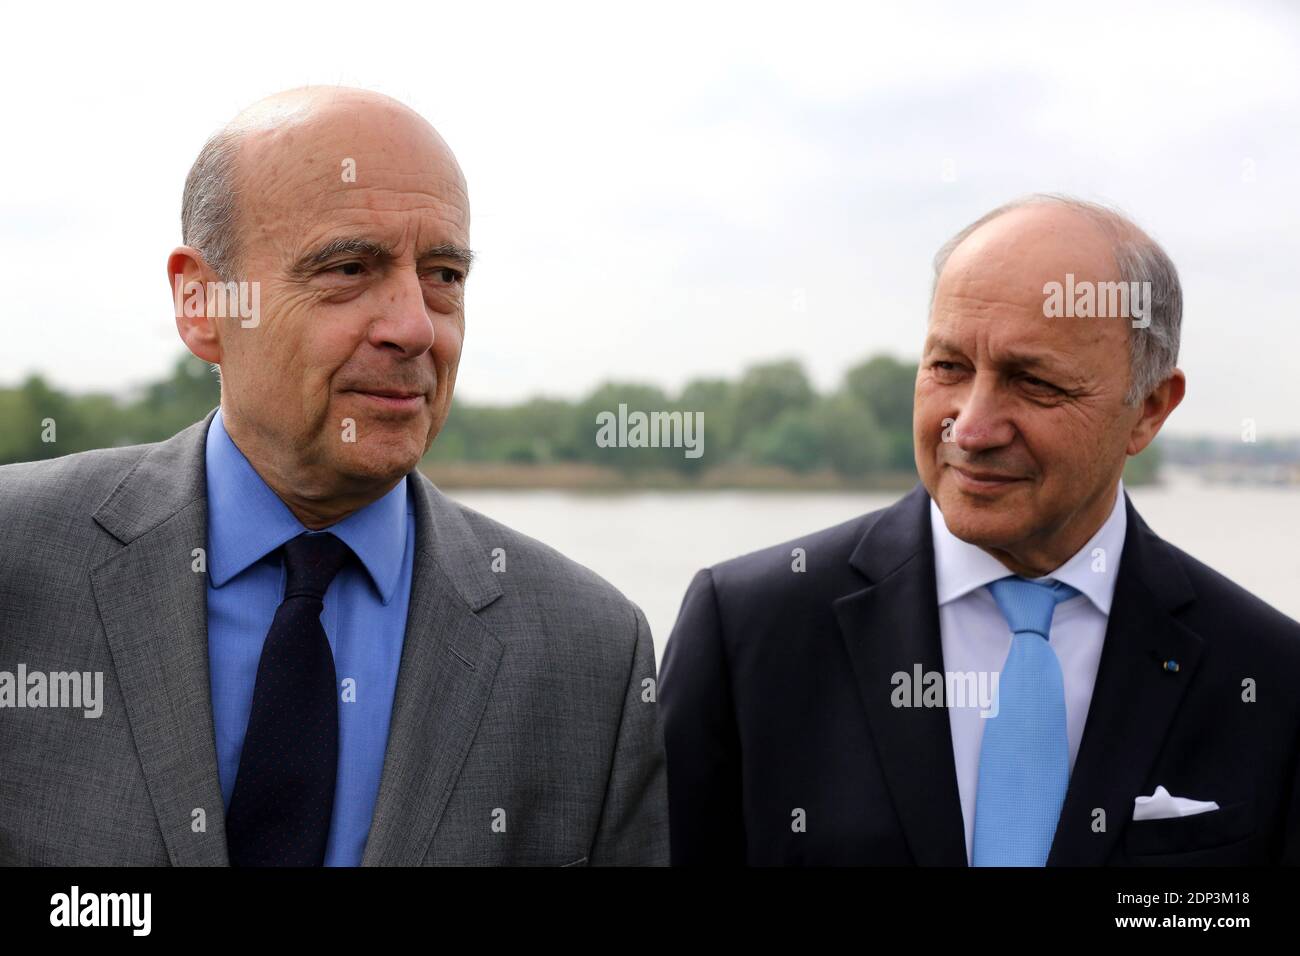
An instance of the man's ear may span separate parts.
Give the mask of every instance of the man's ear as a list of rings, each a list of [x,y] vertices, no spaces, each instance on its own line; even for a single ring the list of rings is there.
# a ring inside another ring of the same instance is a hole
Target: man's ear
[[[1146,448],[1154,438],[1167,418],[1184,398],[1186,382],[1184,373],[1176,367],[1171,374],[1147,396],[1142,405],[1140,418],[1135,425],[1130,435],[1126,451],[1129,456],[1136,455]]]
[[[208,265],[199,251],[190,246],[181,246],[173,250],[167,261],[167,270],[178,334],[192,354],[208,363],[220,364],[222,360],[220,333],[216,318],[208,316],[207,295],[208,283],[218,281],[218,277]]]

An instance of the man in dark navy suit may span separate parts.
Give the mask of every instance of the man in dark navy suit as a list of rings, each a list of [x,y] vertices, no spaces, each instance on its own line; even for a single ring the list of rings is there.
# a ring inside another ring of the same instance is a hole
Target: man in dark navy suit
[[[1161,247],[1111,209],[1056,196],[1031,196],[995,210],[955,236],[937,255],[930,317],[915,389],[914,440],[921,485],[890,508],[700,571],[691,584],[663,661],[660,699],[667,744],[672,858],[677,864],[1208,865],[1300,863],[1300,625],[1157,536],[1135,511],[1120,481],[1125,460],[1145,449],[1183,397],[1186,379],[1177,366],[1182,297],[1176,271]]]

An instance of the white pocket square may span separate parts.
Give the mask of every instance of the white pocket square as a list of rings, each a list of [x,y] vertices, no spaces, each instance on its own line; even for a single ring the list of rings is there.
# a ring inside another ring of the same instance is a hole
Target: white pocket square
[[[1189,816],[1220,809],[1215,801],[1202,801],[1173,796],[1162,786],[1157,786],[1152,796],[1139,796],[1135,798],[1132,821],[1139,821]]]

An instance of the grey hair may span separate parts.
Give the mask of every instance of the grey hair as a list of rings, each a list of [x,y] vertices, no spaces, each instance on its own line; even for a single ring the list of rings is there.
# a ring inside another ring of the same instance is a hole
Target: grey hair
[[[216,133],[205,142],[187,176],[183,192],[181,218],[183,243],[199,251],[207,263],[223,281],[231,280],[238,268],[239,246],[237,219],[235,168],[242,131],[228,128]]]
[[[1124,402],[1130,405],[1138,405],[1175,370],[1179,351],[1182,311],[1182,291],[1176,268],[1162,247],[1119,211],[1110,207],[1059,194],[1037,193],[1015,199],[989,212],[957,233],[940,248],[933,259],[934,273],[930,299],[931,310],[940,276],[952,252],[978,228],[1008,212],[1029,206],[1048,205],[1063,207],[1085,215],[1100,227],[1109,239],[1121,281],[1148,283],[1151,291],[1150,323],[1146,328],[1129,328],[1130,379]]]

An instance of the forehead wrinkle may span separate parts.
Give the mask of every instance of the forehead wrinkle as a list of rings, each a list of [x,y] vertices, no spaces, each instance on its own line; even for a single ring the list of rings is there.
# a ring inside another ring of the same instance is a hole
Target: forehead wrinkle
[[[935,304],[936,309],[941,302],[951,301],[985,309],[991,305],[1003,305],[1032,310],[1040,308],[1043,301],[1042,282],[1019,277],[1013,280],[1000,275],[982,274],[971,269],[963,269],[950,276],[945,275],[936,291]]]
[[[974,339],[974,350],[963,342],[961,332],[936,332],[927,337],[927,351],[938,351],[954,354],[966,355],[972,352],[983,351],[992,365],[1000,369],[1049,369],[1057,374],[1080,378],[1077,359],[1051,342],[1019,341],[1002,344],[996,341],[996,334],[985,326],[978,330],[969,330],[967,334]]]
[[[426,247],[443,243],[461,247],[468,247],[468,231],[463,220],[443,203],[434,201],[394,205],[392,209],[354,203],[327,207],[318,211],[299,209],[282,217],[267,217],[268,224],[265,229],[285,251],[286,257],[295,260],[310,247],[340,236],[353,236],[382,243],[398,254],[416,244]]]
[[[323,212],[345,212],[351,209],[361,213],[410,213],[417,214],[427,211],[435,212],[440,218],[464,227],[464,221],[468,219],[468,208],[448,199],[444,194],[425,189],[413,190],[377,185],[350,192],[336,192],[324,198],[320,207]]]
[[[440,210],[441,217],[463,229],[470,216],[462,172],[446,145],[430,126],[427,159],[419,168],[408,169],[396,158],[403,153],[391,141],[353,145],[342,141],[326,118],[315,114],[282,126],[249,130],[236,157],[236,175],[249,218],[281,218],[279,210],[286,206],[301,215],[305,205],[323,210],[343,208],[361,197],[368,197],[374,211],[404,211],[427,205],[448,207]],[[362,183],[342,183],[341,167],[315,158],[323,153],[357,160]],[[387,196],[404,196],[405,202],[384,202]],[[379,176],[394,182],[373,182]],[[370,170],[372,181],[366,182],[366,169]],[[316,130],[323,130],[323,135],[310,135]],[[417,195],[424,201],[410,202]]]

